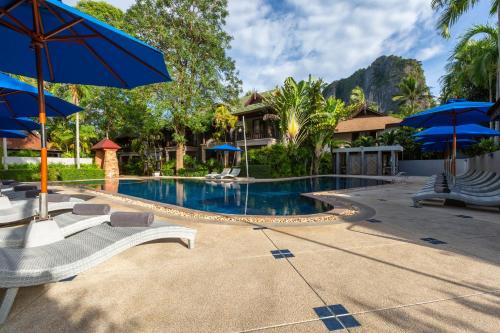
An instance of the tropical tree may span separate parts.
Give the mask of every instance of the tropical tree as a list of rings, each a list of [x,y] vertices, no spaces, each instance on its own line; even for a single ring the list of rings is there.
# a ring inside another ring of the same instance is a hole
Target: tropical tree
[[[402,79],[398,86],[399,90],[399,94],[393,96],[392,100],[397,102],[401,105],[400,110],[400,114],[402,117],[406,117],[420,111],[425,107],[429,106],[430,96],[428,87],[419,80],[417,78],[414,74],[411,73]]]
[[[223,104],[219,104],[215,109],[213,117],[213,126],[215,130],[213,134],[214,141],[220,141],[227,134],[228,130],[235,128],[238,121],[238,117],[234,116],[231,112],[228,106]]]
[[[441,15],[438,21],[438,28],[441,32],[442,36],[446,38],[450,38],[450,28],[457,22],[460,17],[477,4],[479,3],[479,0],[432,0],[431,5],[434,10],[441,12]],[[492,15],[497,14],[498,22],[497,31],[500,30],[500,0],[489,0],[490,4],[490,12]],[[497,57],[496,94],[496,99],[500,98],[500,57]],[[500,50],[500,42],[497,42],[497,50]],[[500,36],[500,34],[497,34],[497,41]],[[500,55],[500,51],[496,53]]]
[[[455,49],[448,62],[445,74],[440,80],[442,85],[441,98],[444,103],[448,98],[458,97],[463,97],[472,100],[478,100],[493,99],[494,91],[494,84],[496,72],[496,45],[492,46],[488,40],[483,39],[481,40],[471,40]]]
[[[353,114],[357,113],[361,111],[365,111],[369,109],[377,111],[379,106],[375,103],[368,101],[366,98],[364,90],[360,86],[356,86],[351,92],[348,105],[348,113]]]
[[[498,32],[495,27],[486,25],[475,25],[464,33],[460,38],[449,60],[451,64],[455,60],[462,60],[460,67],[452,69],[462,71],[457,77],[461,76],[471,83],[471,84],[479,89],[487,89],[489,101],[493,101],[494,95],[494,89],[495,79],[497,72],[498,46]],[[451,75],[445,83],[453,82],[453,77]]]
[[[230,48],[231,36],[224,31],[225,20],[228,14],[226,0],[215,1],[207,0],[177,1],[151,0],[139,0],[127,11],[125,20],[131,32],[142,40],[163,51],[168,68],[174,80],[170,83],[157,85],[158,93],[155,100],[158,108],[162,109],[173,134],[173,138],[177,145],[176,154],[176,172],[183,168],[187,129],[199,129],[203,127],[206,117],[199,117],[196,113],[204,113],[217,103],[225,102],[229,103],[236,99],[240,89],[241,82],[237,77],[234,61],[228,56],[226,50]]]
[[[282,140],[285,145],[291,144],[299,146],[306,137],[307,133],[306,126],[308,119],[308,108],[307,104],[308,98],[308,83],[305,81],[296,82],[292,77],[288,77],[285,81],[283,86],[275,89],[270,95],[264,98],[265,103],[275,110],[279,118],[279,126],[283,136]]]
[[[308,125],[309,131],[309,139],[313,148],[314,156],[312,163],[313,174],[318,174],[319,172],[321,158],[325,151],[326,146],[330,144],[337,144],[333,140],[333,136],[337,125],[340,120],[346,117],[346,108],[344,102],[341,100],[330,97],[327,99],[322,98],[318,107],[310,116],[310,120]]]

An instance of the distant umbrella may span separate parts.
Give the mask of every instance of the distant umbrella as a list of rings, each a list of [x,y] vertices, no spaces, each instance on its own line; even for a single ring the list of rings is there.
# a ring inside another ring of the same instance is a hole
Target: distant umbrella
[[[217,151],[223,151],[234,152],[238,152],[242,151],[241,149],[233,146],[229,144],[223,144],[221,145],[216,146],[209,148],[208,149],[208,150]]]

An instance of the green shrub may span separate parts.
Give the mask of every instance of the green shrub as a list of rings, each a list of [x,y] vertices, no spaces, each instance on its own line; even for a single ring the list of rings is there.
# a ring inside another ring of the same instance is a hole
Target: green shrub
[[[100,179],[104,178],[104,170],[97,168],[93,169],[89,169],[81,168],[83,169],[78,169],[74,168],[61,169],[59,172],[59,179],[63,181],[76,180],[96,179]]]
[[[162,169],[161,171],[163,176],[174,176],[175,174],[175,160],[170,160],[168,161],[162,165]]]
[[[321,158],[320,163],[319,174],[323,175],[328,174],[332,174],[333,172],[333,162],[332,155],[329,153],[325,153]]]
[[[299,176],[309,175],[309,167],[311,159],[311,153],[305,148],[297,147],[292,145],[286,146],[282,144],[277,144],[272,146],[255,149],[248,150],[249,170],[249,176],[257,178],[275,178]],[[242,166],[245,166],[245,161],[243,159]],[[241,174],[245,174],[244,168]],[[255,172],[253,169],[254,165],[256,167]]]
[[[271,168],[269,165],[262,165],[252,164],[254,165],[249,165],[249,177],[260,178],[275,178]],[[246,176],[246,165],[242,165],[242,167],[240,175],[242,175]]]
[[[82,165],[81,169],[77,169],[73,166],[69,165],[55,164],[50,164],[48,170],[48,181],[69,180],[98,179],[104,178],[104,171],[99,168],[95,165]],[[40,164],[18,164],[16,165],[9,165],[9,170],[0,170],[0,179],[14,179],[21,182],[40,181]]]
[[[208,169],[203,167],[200,168],[192,170],[188,169],[180,169],[178,173],[179,176],[190,177],[202,177],[208,174]]]
[[[13,179],[17,181],[22,182],[39,181],[40,179],[40,175],[39,171],[31,169],[15,169],[9,168],[9,170],[0,170],[0,179]]]
[[[143,175],[144,169],[143,161],[139,159],[131,159],[126,163],[121,165],[121,174],[128,175],[136,175],[138,176]]]

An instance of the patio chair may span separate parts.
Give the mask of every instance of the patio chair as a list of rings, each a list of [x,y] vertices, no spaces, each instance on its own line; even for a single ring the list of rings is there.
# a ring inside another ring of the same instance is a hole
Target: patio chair
[[[224,168],[222,172],[220,173],[211,173],[205,176],[205,178],[210,179],[215,179],[221,176],[224,176],[230,173],[231,169],[232,168]]]
[[[101,224],[110,220],[110,210],[109,205],[101,205],[103,206],[107,206],[108,214],[100,214],[96,212],[92,213],[94,215],[84,215],[76,214],[72,211],[58,215],[52,218],[57,224],[63,237],[66,237],[87,229]],[[8,227],[0,228],[0,247],[22,247],[24,242],[26,233],[28,226],[23,224],[22,226]]]
[[[156,240],[176,238],[187,239],[189,248],[193,248],[196,234],[196,230],[160,222],[155,222],[149,227],[114,227],[109,223],[104,223],[81,232],[63,240],[47,245],[29,248],[0,248],[0,288],[7,288],[0,309],[0,324],[5,322],[16,297],[19,288],[57,282],[72,277],[98,265],[118,254],[137,245]]]
[[[221,175],[216,177],[218,179],[235,179],[240,174],[241,170],[240,168],[233,168],[230,173],[229,173],[225,175]]]
[[[12,201],[7,197],[4,196],[0,198],[0,225],[24,220],[38,214],[39,208],[39,199],[32,199]],[[73,209],[74,205],[85,201],[81,199],[70,197],[68,200],[56,202],[51,202],[51,196],[56,196],[53,194],[48,194],[49,201],[48,208],[49,212],[64,210]]]

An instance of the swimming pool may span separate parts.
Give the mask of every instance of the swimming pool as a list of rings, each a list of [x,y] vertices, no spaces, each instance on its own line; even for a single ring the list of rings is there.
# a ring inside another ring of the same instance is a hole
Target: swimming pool
[[[123,194],[140,198],[202,211],[225,214],[266,215],[303,215],[321,213],[334,209],[330,204],[301,195],[303,193],[370,186],[383,184],[383,181],[367,179],[332,177],[317,177],[311,178],[269,182],[260,182],[247,184],[216,182],[197,180],[172,180],[168,179],[139,181],[121,180],[118,185],[117,192]]]

